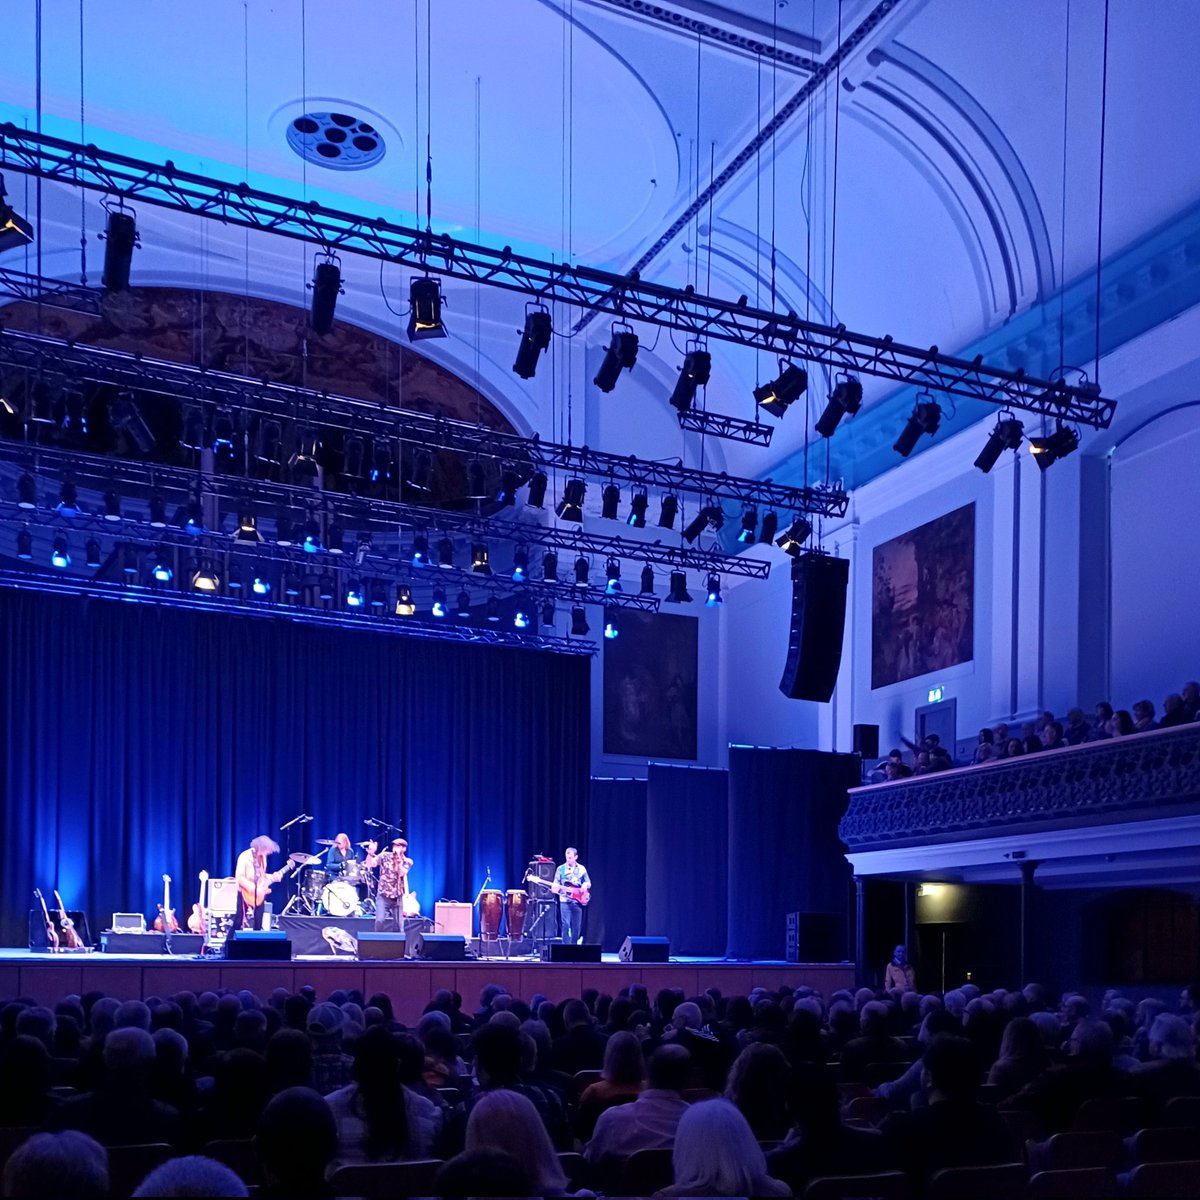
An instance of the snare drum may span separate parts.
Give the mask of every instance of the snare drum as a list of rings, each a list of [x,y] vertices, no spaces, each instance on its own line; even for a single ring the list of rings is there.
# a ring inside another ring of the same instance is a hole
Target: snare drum
[[[519,940],[524,936],[524,928],[528,903],[528,895],[522,890],[509,890],[507,894],[506,903],[507,934],[510,939]]]
[[[490,940],[498,939],[504,902],[503,894],[498,890],[489,889],[482,892],[480,903],[480,925],[481,937]]]
[[[339,880],[326,885],[321,894],[321,904],[325,912],[333,916],[344,917],[359,915],[360,911],[358,892],[355,885],[344,880]]]
[[[304,873],[300,885],[300,893],[303,898],[314,904],[320,901],[323,892],[330,880],[329,872],[312,868],[307,868]]]

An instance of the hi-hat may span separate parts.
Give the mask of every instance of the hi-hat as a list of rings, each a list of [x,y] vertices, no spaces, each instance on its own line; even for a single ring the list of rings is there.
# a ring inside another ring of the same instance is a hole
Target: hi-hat
[[[331,846],[335,845],[335,839],[316,839],[316,844],[327,846]]]

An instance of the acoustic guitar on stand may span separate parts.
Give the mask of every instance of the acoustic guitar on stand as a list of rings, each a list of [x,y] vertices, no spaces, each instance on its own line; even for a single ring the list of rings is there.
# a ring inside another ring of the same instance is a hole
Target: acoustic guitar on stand
[[[54,894],[58,907],[59,923],[63,932],[63,939],[66,950],[77,950],[84,949],[84,944],[77,930],[73,921],[69,916],[56,888]]]
[[[162,877],[164,885],[164,892],[163,901],[158,910],[159,915],[154,919],[153,926],[154,930],[167,933],[177,933],[181,931],[181,927],[171,906],[169,893],[171,878],[165,873]]]
[[[45,899],[40,889],[34,888],[34,895],[39,900],[44,916],[47,947],[52,952],[57,952],[60,948],[60,941],[58,933],[48,911]]]
[[[194,934],[205,934],[207,921],[203,902],[206,884],[209,876],[207,871],[203,870],[199,874],[200,888],[198,901],[193,906],[192,913],[188,918],[187,925],[190,932]]]

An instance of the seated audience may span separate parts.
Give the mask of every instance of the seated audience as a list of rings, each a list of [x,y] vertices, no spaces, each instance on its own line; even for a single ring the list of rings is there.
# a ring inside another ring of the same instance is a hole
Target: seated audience
[[[908,1052],[904,1044],[890,1034],[890,1018],[887,1006],[881,1002],[871,1001],[863,1006],[860,1015],[860,1036],[852,1039],[844,1045],[841,1055],[844,1076],[847,1081],[861,1080],[864,1068],[870,1063],[894,1063],[907,1061]]]
[[[467,1152],[490,1150],[504,1151],[513,1155],[529,1174],[533,1187],[533,1194],[541,1196],[561,1196],[566,1194],[566,1177],[543,1123],[534,1107],[528,1098],[510,1090],[496,1090],[484,1095],[473,1107],[467,1124],[465,1146]]]
[[[1016,1017],[1006,1025],[1000,1044],[999,1056],[992,1065],[987,1078],[988,1084],[998,1089],[998,1099],[1003,1099],[1016,1093],[1043,1073],[1050,1065],[1050,1058],[1034,1021],[1028,1017]]]
[[[1053,719],[1043,727],[1041,736],[1043,748],[1047,750],[1061,749],[1067,745],[1064,739],[1064,730],[1062,724]]]
[[[612,1034],[606,1044],[602,1079],[589,1085],[580,1096],[576,1124],[576,1133],[581,1142],[586,1142],[590,1139],[600,1114],[608,1108],[634,1100],[644,1090],[646,1068],[640,1040],[633,1032],[621,1031]]]
[[[790,1074],[789,1062],[780,1048],[766,1043],[752,1043],[744,1048],[730,1068],[724,1096],[731,1101],[749,1125],[755,1139],[762,1141],[781,1141],[789,1131],[791,1123],[786,1104],[786,1097]]]
[[[531,1039],[524,1035],[528,1046],[523,1046],[521,1032],[507,1025],[490,1022],[475,1035],[472,1044],[475,1060],[475,1071],[480,1090],[469,1098],[468,1104],[471,1108],[488,1092],[499,1089],[511,1090],[526,1096],[534,1106],[554,1144],[561,1149],[568,1149],[570,1142],[570,1129],[566,1109],[557,1093],[522,1079],[523,1063],[531,1068],[536,1058],[536,1048]]]
[[[323,1097],[313,1089],[298,1087],[285,1090],[271,1099],[260,1118],[255,1136],[255,1146],[265,1182],[256,1194],[263,1197],[323,1197],[335,1194],[326,1182],[326,1173],[337,1151],[337,1128],[333,1114]]]
[[[247,1197],[249,1193],[245,1183],[227,1166],[210,1158],[198,1155],[173,1159],[153,1169],[133,1192],[133,1197]]]
[[[1022,723],[1022,741],[1025,753],[1033,753],[1040,752],[1043,748],[1043,743],[1039,735],[1037,723],[1031,721]]]
[[[1183,1017],[1162,1013],[1155,1017],[1149,1031],[1149,1061],[1139,1066],[1129,1077],[1132,1093],[1146,1100],[1152,1119],[1159,1120],[1167,1102],[1177,1096],[1200,1096],[1200,1070],[1197,1066],[1191,1028]]]
[[[791,1194],[787,1184],[769,1176],[764,1154],[742,1112],[729,1100],[715,1099],[692,1104],[679,1122],[672,1157],[674,1184],[657,1192],[655,1196],[786,1196]]]
[[[994,735],[991,728],[985,727],[979,730],[977,746],[972,760],[976,764],[990,761],[996,757]]]
[[[315,1006],[309,1013],[307,1019],[307,1030],[313,1044],[312,1066],[313,1086],[321,1095],[327,1095],[349,1084],[353,1067],[353,1058],[343,1050],[343,1030],[347,1019],[338,1005],[327,1002]]]
[[[1073,707],[1068,710],[1066,724],[1063,735],[1066,742],[1071,746],[1082,744],[1091,740],[1092,727],[1086,718],[1082,708]]]
[[[1127,710],[1116,710],[1106,724],[1106,731],[1109,738],[1128,736],[1136,732],[1133,718]]]
[[[1095,716],[1091,723],[1091,734],[1089,740],[1104,740],[1111,736],[1108,725],[1114,714],[1112,706],[1107,702],[1096,702],[1094,710]]]
[[[3,1169],[3,1196],[41,1200],[59,1200],[64,1197],[78,1198],[107,1197],[109,1192],[108,1151],[90,1136],[73,1129],[57,1133],[38,1133],[31,1136],[13,1151]]]
[[[1153,703],[1148,700],[1140,700],[1133,705],[1134,732],[1140,733],[1159,728],[1155,718],[1155,709]]]
[[[481,1149],[462,1152],[444,1163],[438,1171],[434,1181],[434,1191],[440,1197],[533,1197],[539,1195],[528,1167],[507,1151],[494,1149]]]
[[[1186,718],[1190,722],[1200,719],[1200,682],[1188,681],[1181,690],[1181,696],[1183,708]]]
[[[1025,744],[1022,740],[1013,738],[1009,740],[1006,753],[1006,758],[1014,758],[1023,755],[1026,751]]]
[[[554,1068],[572,1076],[582,1070],[601,1069],[606,1038],[595,1029],[593,1016],[582,1000],[571,1000],[563,1008],[562,1017],[566,1032],[554,1041],[552,1061]]]
[[[0,1063],[0,1127],[33,1127],[47,1124],[57,1103],[51,1094],[50,1056],[44,1044],[35,1038],[23,1035],[17,1037],[8,1044]]]
[[[1163,715],[1159,722],[1159,728],[1165,728],[1174,727],[1188,723],[1189,719],[1186,713],[1182,696],[1176,692],[1166,696],[1163,703]]]

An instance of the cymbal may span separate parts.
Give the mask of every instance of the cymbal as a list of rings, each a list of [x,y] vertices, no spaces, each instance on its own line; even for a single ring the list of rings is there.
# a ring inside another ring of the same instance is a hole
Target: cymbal
[[[331,846],[335,845],[335,839],[316,839],[316,844],[327,846]]]
[[[355,844],[360,848],[367,848],[371,845],[371,841],[361,841]]]
[[[305,852],[300,851],[289,854],[289,860],[296,863],[301,866],[305,866],[316,865],[322,861],[321,856],[310,855]]]

